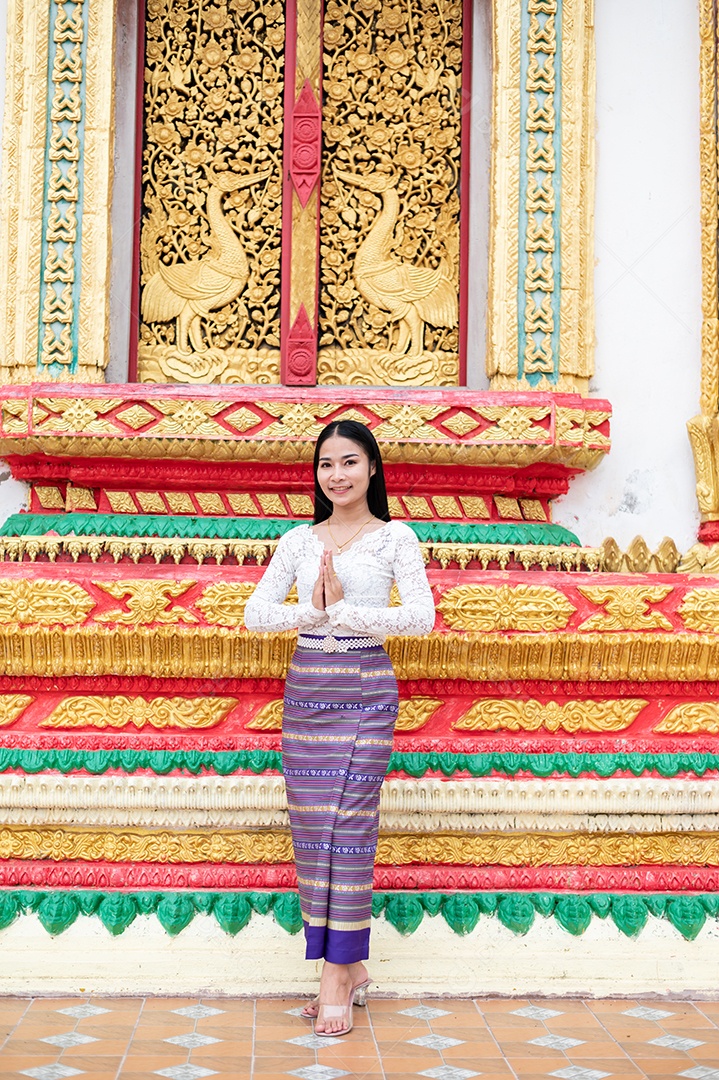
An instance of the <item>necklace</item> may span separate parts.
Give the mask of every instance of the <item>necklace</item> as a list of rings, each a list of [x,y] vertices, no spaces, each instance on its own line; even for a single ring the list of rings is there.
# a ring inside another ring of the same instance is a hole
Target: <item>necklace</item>
[[[348,538],[344,543],[340,545],[332,532],[329,519],[327,519],[327,526],[330,537],[337,548],[337,553],[341,554],[344,548],[346,548],[351,542],[364,528],[367,524],[373,520],[373,516],[370,516],[367,520],[363,522],[359,529]]]

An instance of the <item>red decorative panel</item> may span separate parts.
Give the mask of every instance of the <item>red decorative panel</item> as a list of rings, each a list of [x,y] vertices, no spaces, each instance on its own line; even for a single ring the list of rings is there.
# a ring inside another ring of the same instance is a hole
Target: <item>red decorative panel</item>
[[[291,140],[290,175],[300,203],[304,209],[315,185],[319,179],[321,159],[321,113],[319,105],[308,80],[306,80],[293,112]]]
[[[313,385],[315,381],[317,350],[316,336],[303,303],[287,338],[286,355],[286,377],[288,382],[294,385]]]

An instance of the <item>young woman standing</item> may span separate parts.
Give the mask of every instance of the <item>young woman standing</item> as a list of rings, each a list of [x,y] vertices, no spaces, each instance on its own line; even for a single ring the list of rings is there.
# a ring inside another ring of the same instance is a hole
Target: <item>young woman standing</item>
[[[299,629],[299,637],[286,680],[283,718],[282,756],[308,960],[324,958],[319,997],[305,1009],[306,1016],[316,1016],[315,1033],[335,1037],[352,1029],[352,1003],[362,998],[370,981],[363,961],[368,957],[374,860],[377,846],[380,790],[389,761],[398,706],[397,684],[390,661],[382,645],[386,634],[427,634],[434,624],[434,606],[417,539],[407,524],[390,521],[380,450],[369,428],[352,420],[330,423],[318,437],[314,455],[315,499],[314,525],[301,525],[282,536],[267,570],[245,608],[246,628],[259,631]],[[388,607],[393,581],[397,583],[402,606]],[[295,580],[300,603],[288,606],[284,601]]]

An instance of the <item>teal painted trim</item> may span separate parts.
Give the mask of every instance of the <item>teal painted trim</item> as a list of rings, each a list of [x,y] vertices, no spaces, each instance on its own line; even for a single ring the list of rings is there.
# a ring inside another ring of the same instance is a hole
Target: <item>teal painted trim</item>
[[[516,935],[527,934],[537,917],[552,918],[569,934],[580,937],[595,919],[611,918],[620,933],[631,938],[638,937],[650,917],[668,920],[685,940],[694,940],[710,918],[716,922],[719,915],[719,895],[648,894],[480,892],[474,893],[374,893],[372,907],[373,918],[384,917],[400,933],[408,936],[417,930],[426,916],[440,916],[458,936],[472,932],[482,916],[495,918]],[[155,915],[167,933],[174,937],[186,928],[198,913],[213,915],[224,932],[234,936],[247,926],[254,914],[272,914],[279,927],[293,935],[303,928],[297,892],[125,892],[0,890],[0,931],[11,925],[20,915],[36,914],[43,928],[53,936],[70,928],[80,914],[97,917],[114,937],[122,934],[139,915]]]
[[[60,380],[77,371],[81,272],[82,228],[84,188],[84,141],[89,0],[50,0],[44,183],[37,369],[44,375]],[[57,342],[63,335],[69,337],[71,363],[42,364],[43,342],[49,325]],[[47,303],[59,305],[69,284],[71,293],[71,310],[64,312],[72,321],[43,322],[43,314]],[[77,183],[77,200],[58,198],[58,191],[51,200],[50,183],[53,172],[59,176],[59,185]],[[63,227],[74,231],[74,240],[49,237],[49,225],[53,206]],[[76,158],[71,151],[52,147],[53,127],[65,137],[74,136],[78,148]],[[56,58],[64,65],[64,72],[72,77],[55,82],[53,78]],[[48,256],[51,245],[55,254],[56,267],[48,275]],[[76,75],[71,66],[79,45],[79,69]],[[51,113],[54,107],[65,114],[53,124]],[[64,97],[58,103],[55,93],[59,87]]]
[[[432,772],[450,777],[462,772],[473,776],[529,774],[536,777],[597,775],[604,778],[619,774],[643,775],[656,773],[668,778],[683,774],[699,776],[719,771],[719,754],[699,753],[555,753],[539,754],[512,752],[478,753],[415,753],[398,751],[391,754],[388,773],[402,772],[417,778]],[[82,771],[98,775],[113,768],[128,773],[146,770],[162,776],[176,770],[196,775],[205,772],[227,775],[247,770],[256,774],[281,770],[280,751],[259,749],[214,752],[191,750],[164,751],[119,749],[104,750],[34,749],[0,747],[0,772],[18,770],[31,774],[54,770],[65,774]]]
[[[122,537],[135,537],[238,539],[275,539],[301,523],[291,519],[271,519],[145,515],[82,514],[78,513],[48,514],[19,513],[10,516],[1,528],[0,536],[34,536],[55,532],[61,535]]]
[[[552,138],[555,159],[554,182],[554,209],[551,213],[555,249],[551,254],[554,290],[550,295],[540,289],[531,293],[536,307],[549,295],[553,317],[553,327],[551,338],[553,369],[551,373],[532,372],[527,374],[524,369],[527,336],[525,330],[525,309],[528,295],[525,288],[528,253],[525,240],[528,226],[527,198],[529,175],[527,167],[527,156],[529,137],[527,122],[530,95],[527,89],[529,58],[528,44],[530,25],[529,6],[527,0],[522,0],[521,23],[520,78],[521,82],[520,101],[520,166],[518,278],[518,380],[525,380],[531,386],[536,386],[544,379],[551,383],[557,383],[559,378],[559,354],[561,275],[561,179],[562,175],[561,81],[563,0],[556,0],[556,13],[554,17],[556,33],[556,50],[554,54],[555,86],[553,101],[555,112],[555,127]],[[541,107],[549,95],[543,91],[535,91],[535,97]],[[540,185],[549,174],[541,169],[534,174]],[[536,16],[541,26],[545,25],[549,15],[542,13]],[[537,259],[540,263],[545,253],[537,251]],[[538,53],[543,63],[549,54]],[[540,340],[543,334],[537,333],[534,338]]]
[[[297,520],[214,517],[206,518],[156,515],[54,514],[19,513],[10,516],[0,529],[0,536],[36,536],[54,532],[60,535],[141,537],[152,536],[169,538],[275,539],[303,522]],[[554,524],[529,523],[473,524],[426,522],[407,522],[421,542],[460,543],[547,546],[579,546],[580,540],[570,530]]]

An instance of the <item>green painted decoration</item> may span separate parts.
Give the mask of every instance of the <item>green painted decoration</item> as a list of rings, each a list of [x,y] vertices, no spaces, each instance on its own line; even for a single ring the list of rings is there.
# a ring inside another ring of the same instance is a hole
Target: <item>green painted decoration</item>
[[[475,777],[491,775],[515,776],[525,774],[539,777],[597,775],[604,778],[623,773],[638,776],[655,773],[663,777],[672,777],[682,774],[701,776],[719,770],[719,754],[697,753],[554,753],[539,754],[516,752],[472,753],[420,753],[397,751],[391,755],[388,772],[420,777],[433,772],[449,777],[464,773]],[[225,775],[246,771],[256,774],[281,771],[280,751],[259,749],[227,751],[114,749],[110,750],[33,749],[0,747],[0,771],[17,770],[32,774],[48,771],[57,771],[66,774],[83,771],[98,775],[111,769],[131,773],[146,770],[162,776],[175,771],[197,774],[209,772]]]
[[[611,918],[620,933],[632,938],[638,937],[651,917],[668,920],[685,940],[694,940],[709,919],[719,920],[719,907],[717,895],[628,894],[502,893],[374,893],[372,910],[373,918],[383,917],[402,935],[412,935],[427,917],[441,916],[454,933],[465,936],[473,931],[482,917],[495,917],[516,935],[528,933],[538,918],[553,918],[566,932],[578,937],[587,930],[593,918]],[[226,893],[202,892],[125,892],[0,890],[0,930],[7,928],[21,915],[36,914],[46,931],[55,936],[72,925],[80,915],[96,916],[113,936],[121,935],[139,915],[155,915],[169,935],[174,936],[186,928],[197,914],[213,915],[221,929],[233,937],[248,925],[253,914],[271,914],[282,930],[295,935],[303,928],[298,895],[294,892],[266,892]]]
[[[0,536],[38,536],[53,532],[60,535],[124,537],[207,538],[227,540],[267,540],[276,539],[294,527],[305,522],[289,519],[272,519],[146,515],[81,514],[72,512],[64,514],[19,513],[10,516],[0,530]],[[580,542],[574,533],[558,525],[526,522],[511,523],[473,524],[437,522],[406,522],[422,542],[555,546],[577,546]]]

